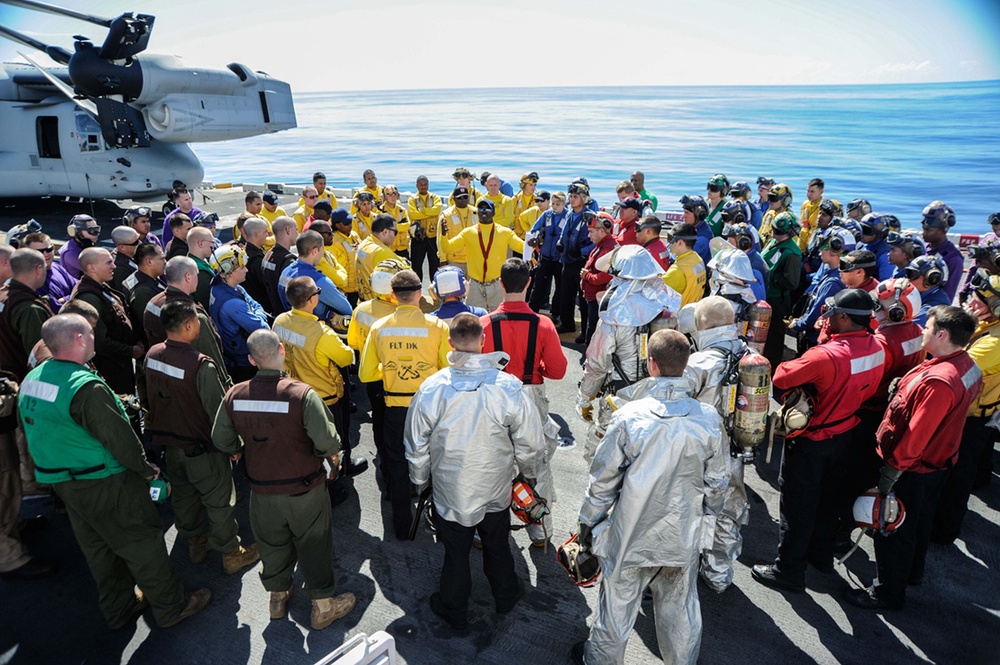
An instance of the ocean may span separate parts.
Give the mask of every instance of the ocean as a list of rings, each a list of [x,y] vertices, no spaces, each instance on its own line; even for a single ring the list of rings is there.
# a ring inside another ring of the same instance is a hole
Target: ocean
[[[937,198],[955,208],[958,233],[986,233],[988,214],[1000,211],[1000,81],[945,84],[761,87],[658,87],[488,89],[314,93],[295,95],[298,129],[243,140],[194,146],[205,167],[207,181],[308,183],[314,170],[325,172],[332,187],[362,187],[362,171],[373,168],[381,185],[394,184],[402,191],[415,191],[414,179],[422,173],[431,180],[431,190],[445,196],[455,184],[450,175],[456,166],[492,171],[515,185],[525,171],[538,171],[541,189],[564,189],[575,176],[586,176],[599,204],[613,203],[615,186],[636,170],[645,172],[647,189],[659,197],[659,211],[679,210],[678,198],[685,193],[705,195],[706,180],[717,172],[749,183],[756,194],[756,176],[769,176],[792,187],[796,212],[811,178],[820,176],[826,183],[825,195],[845,203],[860,196],[869,199],[875,211],[898,215],[905,227],[919,227],[921,209]]]

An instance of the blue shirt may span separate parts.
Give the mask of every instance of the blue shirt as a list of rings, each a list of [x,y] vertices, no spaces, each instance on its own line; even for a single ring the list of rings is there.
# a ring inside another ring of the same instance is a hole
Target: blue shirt
[[[471,313],[479,317],[485,316],[489,313],[483,308],[468,305],[461,301],[447,301],[442,303],[441,307],[431,314],[441,319],[449,320],[462,313]]]
[[[540,254],[543,259],[555,261],[560,261],[561,257],[556,247],[563,229],[562,226],[567,218],[568,209],[564,209],[560,215],[556,216],[553,210],[547,210],[541,215],[530,231],[535,234],[541,239]]]
[[[281,274],[278,284],[278,294],[285,312],[291,308],[286,296],[285,290],[290,280],[299,277],[311,277],[321,291],[318,304],[313,313],[318,319],[328,322],[334,313],[338,314],[347,315],[353,311],[348,300],[337,288],[330,279],[313,266],[301,260],[296,260],[287,267]]]
[[[755,268],[752,270],[757,281],[749,285],[758,301],[762,300],[766,300],[766,283],[764,275],[761,271]]]
[[[569,211],[566,226],[561,235],[563,250],[560,257],[561,263],[584,262],[595,245],[590,242],[588,230],[583,221],[583,211],[576,213]]]
[[[846,288],[841,279],[839,270],[829,270],[825,271],[825,277],[820,282],[811,296],[806,312],[793,323],[792,328],[798,332],[805,332],[808,339],[815,343],[818,339],[818,332],[815,328],[815,323],[819,320],[823,306],[828,298],[833,296],[840,291]]]
[[[920,310],[914,318],[914,322],[924,328],[927,324],[928,313],[931,307],[939,305],[950,305],[953,300],[941,286],[937,286],[929,290],[920,294],[922,305]]]
[[[180,208],[176,208],[165,216],[162,232],[161,246],[165,248],[173,237],[169,222],[174,214],[180,212]],[[194,206],[188,215],[193,221],[195,217],[203,212],[203,211]]]
[[[709,225],[706,221],[702,221],[696,226],[696,230],[698,237],[695,242],[693,251],[699,255],[707,266],[712,257],[710,249],[710,242],[715,237]]]
[[[259,304],[250,297],[242,286],[232,287],[218,279],[212,287],[210,301],[210,314],[220,336],[225,361],[228,367],[249,366],[247,340],[250,334],[259,329],[269,329],[267,314]]]
[[[508,182],[500,178],[500,192],[505,195],[512,198],[514,197],[514,189],[512,185]]]
[[[751,249],[750,251],[746,252],[752,268],[755,272],[759,272],[763,279],[762,278],[761,285],[766,285],[769,271],[758,249]],[[760,299],[766,299],[762,295]],[[766,286],[761,287],[766,290]]]

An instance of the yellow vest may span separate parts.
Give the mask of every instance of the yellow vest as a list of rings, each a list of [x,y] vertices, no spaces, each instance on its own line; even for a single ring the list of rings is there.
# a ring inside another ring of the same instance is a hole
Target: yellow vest
[[[297,224],[299,233],[302,233],[305,225],[313,215],[314,210],[304,205],[301,205],[292,216],[296,223]]]
[[[273,330],[284,343],[286,354],[284,364],[285,371],[293,378],[308,384],[328,403],[335,403],[344,393],[343,379],[340,371],[336,364],[329,361],[324,365],[320,363],[316,355],[317,344],[326,333],[332,335],[342,344],[331,329],[312,315],[293,310],[279,315],[274,322]]]
[[[404,259],[396,254],[374,236],[370,236],[362,240],[357,252],[356,272],[357,276],[357,289],[361,300],[371,300],[375,295],[371,288],[371,277],[376,265],[384,260],[391,259],[397,260],[409,267],[409,263]]]
[[[395,206],[391,208],[386,204],[384,212],[392,216],[397,223],[397,235],[392,249],[396,252],[401,251],[408,251],[410,238],[409,231],[410,223],[407,216],[407,209],[397,202]]]
[[[361,351],[373,325],[380,319],[390,315],[396,311],[396,303],[384,300],[380,296],[360,303],[355,309],[350,321],[347,336],[348,344],[351,348]]]
[[[362,352],[358,378],[365,383],[382,380],[384,388],[386,405],[390,407],[408,407],[413,396],[425,380],[440,369],[448,366],[447,354],[450,350],[448,326],[437,318],[422,312],[417,306],[401,304],[393,314],[377,321],[373,326]]]
[[[367,218],[359,213],[354,213],[352,224],[352,231],[358,235],[361,240],[365,240],[371,233],[372,224],[375,215],[371,214]]]
[[[345,290],[348,284],[346,268],[339,263],[333,253],[330,249],[324,249],[323,255],[318,265],[316,266],[318,270],[326,276],[341,290]]]
[[[540,209],[536,205],[530,207],[523,211],[517,216],[514,228],[515,233],[523,240],[527,234],[541,215]]]
[[[443,218],[448,227],[447,237],[451,240],[465,229],[475,226],[478,222],[478,218],[473,208],[469,206],[463,210],[453,205],[444,211],[438,221],[436,235],[440,236],[440,222]],[[438,246],[438,256],[441,261],[467,263],[467,254],[465,248],[461,247],[451,251],[445,251],[439,241]]]
[[[358,246],[361,242],[357,234],[352,231],[349,236],[335,230],[334,235],[334,241],[329,250],[335,259],[344,269],[346,273],[346,286],[342,288],[345,293],[357,293],[356,260]]]
[[[983,417],[992,415],[1000,405],[1000,322],[981,324],[968,347],[968,352],[983,374],[983,386],[978,398],[971,403],[968,416]]]
[[[678,257],[661,279],[669,286],[680,293],[682,298],[682,306],[699,301],[703,296],[707,277],[704,263],[700,256],[692,251],[688,251]]]
[[[800,220],[802,225],[802,229],[799,235],[799,245],[801,250],[805,253],[810,239],[818,224],[818,215],[820,211],[820,205],[823,199],[814,203],[807,200],[803,203],[800,209]]]
[[[419,222],[428,239],[438,236],[437,226],[442,204],[438,195],[429,192],[423,198],[419,193],[410,196],[407,203],[407,216],[411,223]]]

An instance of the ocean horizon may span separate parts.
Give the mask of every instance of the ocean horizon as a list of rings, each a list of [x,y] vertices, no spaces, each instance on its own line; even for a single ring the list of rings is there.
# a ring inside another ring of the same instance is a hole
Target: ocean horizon
[[[616,198],[613,189],[636,169],[646,173],[646,187],[659,198],[659,211],[678,210],[681,194],[704,194],[708,178],[721,171],[732,181],[747,180],[755,193],[757,176],[769,176],[792,187],[796,213],[811,177],[826,180],[826,196],[845,203],[860,196],[869,199],[875,211],[898,215],[904,227],[919,227],[921,209],[932,200],[941,199],[956,209],[956,233],[987,233],[987,215],[1000,209],[1000,80],[961,83],[754,87],[746,86],[493,88],[306,93],[294,95],[299,126],[294,130],[242,140],[192,146],[204,164],[207,181],[308,183],[313,171],[323,171],[333,187],[361,187],[363,170],[373,168],[382,184],[395,184],[402,191],[413,191],[415,177],[426,174],[434,191],[445,196],[455,184],[450,174],[457,166],[496,173],[516,186],[522,172],[538,171],[540,189],[563,190],[574,177],[585,176],[598,203],[610,205]]]

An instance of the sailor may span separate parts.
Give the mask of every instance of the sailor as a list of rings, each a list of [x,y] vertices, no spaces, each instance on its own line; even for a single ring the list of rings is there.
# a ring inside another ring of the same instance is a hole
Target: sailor
[[[392,530],[398,540],[407,540],[412,519],[411,488],[403,446],[404,423],[409,405],[419,386],[436,371],[448,365],[448,326],[437,318],[423,313],[419,308],[421,293],[420,280],[412,270],[402,270],[391,278],[392,293],[399,304],[394,313],[376,322],[371,329],[361,355],[358,377],[364,383],[382,381],[385,398],[384,442],[381,466],[392,508]]]
[[[822,273],[822,278],[816,287],[809,294],[809,299],[804,314],[791,322],[790,328],[795,334],[805,338],[809,346],[817,345],[819,333],[817,326],[827,299],[847,287],[841,279],[841,256],[845,250],[849,241],[843,237],[850,235],[845,231],[839,229],[834,232],[828,233],[819,241],[820,259],[825,268]]]
[[[246,221],[252,218],[260,218],[265,224],[265,240],[260,244],[265,252],[273,246],[274,242],[271,227],[272,218],[267,218],[262,215],[263,207],[263,200],[261,194],[251,189],[245,196],[245,209],[237,216],[236,221],[232,229],[234,242],[245,245],[246,239],[244,228]]]
[[[480,318],[466,312],[457,316],[450,327],[448,362],[450,366],[426,379],[416,391],[407,414],[404,440],[410,480],[420,492],[433,482],[433,497],[438,537],[446,546],[438,591],[430,596],[430,609],[458,631],[467,628],[471,579],[469,557],[475,533],[482,539],[484,571],[490,583],[497,614],[508,614],[524,594],[523,585],[516,574],[509,544],[511,480],[519,474],[532,486],[544,459],[541,424],[520,381],[502,371],[509,357],[503,352],[482,353],[483,329]]]
[[[583,332],[574,340],[578,344],[589,344],[596,328],[598,318],[599,298],[603,294],[613,277],[605,271],[597,268],[597,263],[600,258],[607,255],[619,246],[615,236],[611,234],[615,223],[608,213],[601,212],[589,219],[588,226],[588,236],[593,247],[580,274],[580,286],[582,295],[587,307],[587,314],[583,322]]]
[[[323,172],[315,172],[312,177],[313,186],[318,193],[318,201],[325,201],[331,204],[332,209],[337,209],[339,205],[335,193],[327,184],[327,178]],[[301,206],[305,201],[301,197],[296,205]]]
[[[195,299],[206,309],[210,308],[212,287],[216,274],[210,262],[210,258],[215,250],[215,238],[210,230],[200,227],[190,229],[187,238],[189,249],[187,256],[194,260],[199,269],[198,278],[198,287],[193,295]],[[246,251],[241,247],[241,251],[245,261]]]
[[[198,351],[190,344],[199,337],[200,323],[194,302],[174,301],[162,306],[160,317],[167,334],[167,340],[152,347],[145,358],[145,391],[140,390],[140,398],[148,408],[144,426],[154,444],[166,447],[165,458],[172,486],[171,498],[174,509],[178,534],[187,540],[190,562],[197,565],[205,560],[211,548],[222,553],[223,571],[233,575],[259,559],[256,546],[243,547],[238,534],[238,526],[233,514],[236,498],[229,456],[212,447],[212,423],[225,395],[224,379],[212,359]]]
[[[567,359],[552,320],[532,312],[525,300],[530,287],[530,271],[526,262],[517,258],[510,258],[502,266],[500,279],[504,294],[504,300],[495,311],[481,318],[484,332],[483,353],[505,352],[510,359],[503,369],[521,380],[542,424],[542,430],[545,440],[544,460],[539,469],[535,489],[551,506],[556,499],[550,462],[559,445],[559,426],[549,415],[549,402],[545,388],[545,379],[560,380],[566,375]],[[526,530],[533,546],[542,547],[554,532],[551,514],[545,516],[543,525],[528,524]]]
[[[397,255],[407,260],[410,258],[409,246],[410,238],[410,222],[407,215],[407,207],[399,203],[400,190],[394,185],[390,184],[383,187],[383,199],[381,203],[382,211],[391,216],[396,222],[398,232],[392,248]]]
[[[472,183],[476,178],[475,174],[465,167],[457,167],[452,175],[457,184],[456,187],[465,187],[468,191],[470,198],[469,204],[475,207],[482,195],[479,191]],[[455,205],[454,194],[449,199],[449,205]]]
[[[701,644],[702,623],[697,589],[698,561],[704,530],[712,527],[713,518],[723,509],[722,499],[728,473],[726,458],[720,454],[722,421],[714,408],[690,397],[691,382],[682,377],[690,349],[688,339],[678,331],[662,330],[650,336],[646,397],[622,406],[613,416],[591,466],[587,494],[580,512],[580,540],[598,556],[602,573],[597,610],[588,641],[577,644],[571,652],[576,663],[625,663],[626,643],[633,628],[646,587],[651,588],[659,649],[665,662],[696,664]]]
[[[722,218],[722,211],[727,202],[726,200],[731,188],[729,179],[723,174],[719,173],[712,176],[706,186],[706,206],[709,211],[705,221],[711,230],[714,238],[721,236],[722,229],[724,222]]]
[[[489,174],[485,179],[483,183],[487,190],[480,200],[490,200],[494,205],[495,212],[494,217],[494,223],[507,228],[512,229],[515,216],[515,208],[513,199],[501,191],[501,180],[496,174]],[[477,210],[479,206],[479,202],[477,202]]]
[[[270,308],[270,304],[264,277],[263,263],[266,250],[265,245],[268,237],[269,223],[259,217],[251,217],[245,221],[243,235],[244,245],[247,255],[247,266],[248,272],[244,287],[249,295],[268,312]]]
[[[734,205],[730,203],[723,210],[723,219],[727,221],[726,226],[723,227],[723,236],[730,244],[746,253],[749,258],[754,271],[759,272],[762,278],[761,284],[762,292],[766,293],[766,287],[769,270],[760,253],[761,248],[760,237],[756,229],[748,222],[744,212],[739,204]]]
[[[410,257],[414,270],[422,280],[424,259],[426,257],[430,275],[437,271],[439,263],[439,250],[437,242],[438,233],[438,219],[442,212],[442,202],[439,196],[428,191],[429,182],[426,176],[420,175],[415,182],[417,193],[410,196],[407,202],[407,215],[411,225]],[[466,208],[469,203],[466,198]]]
[[[955,214],[951,207],[940,201],[933,201],[923,209],[921,223],[923,239],[925,242],[928,255],[934,255],[939,257],[947,267],[942,286],[947,295],[947,304],[953,302],[961,282],[964,268],[964,256],[948,238],[948,232],[955,224]]]
[[[973,278],[974,294],[965,307],[978,319],[978,327],[965,348],[984,376],[981,393],[971,403],[964,426],[957,460],[947,474],[937,506],[931,538],[932,542],[950,545],[961,535],[970,495],[976,485],[977,476],[985,457],[987,469],[991,469],[996,434],[989,424],[1000,403],[1000,318],[996,315],[1000,308],[1000,275],[986,275],[981,269]]]
[[[317,188],[312,186],[307,186],[303,188],[301,202],[299,206],[293,214],[292,218],[295,222],[299,233],[305,230],[306,226],[312,219],[314,210],[313,207],[319,199],[319,194]]]
[[[539,177],[537,172],[523,173],[519,181],[520,191],[513,196],[513,231],[523,240],[526,233],[531,227],[536,219],[525,219],[528,223],[523,225],[522,216],[527,210],[537,206],[537,200],[535,194]]]
[[[79,259],[83,277],[74,289],[72,297],[84,300],[99,312],[100,320],[94,331],[96,352],[94,364],[101,376],[117,394],[132,395],[135,390],[135,375],[133,360],[143,357],[145,349],[133,328],[124,296],[108,286],[113,276],[114,262],[109,251],[103,248],[91,247],[81,252]]]
[[[692,250],[699,256],[706,265],[711,258],[710,244],[714,236],[711,228],[706,221],[708,214],[708,205],[701,196],[691,196],[685,195],[679,200],[683,210],[683,223],[693,226],[695,238]]]
[[[55,251],[51,238],[47,234],[41,233],[32,233],[25,236],[20,247],[33,249],[42,253],[46,263],[46,277],[44,286],[35,291],[39,296],[48,297],[48,304],[53,313],[58,313],[61,306],[70,299],[73,288],[77,282],[62,265],[54,261]]]
[[[615,224],[614,237],[619,245],[632,244],[638,244],[637,235],[637,223],[643,211],[643,203],[637,198],[629,196],[619,203],[619,216]]]
[[[818,228],[818,219],[826,183],[820,178],[812,178],[808,183],[806,193],[807,200],[802,203],[799,217],[802,227],[799,238],[799,247],[806,254],[810,239]]]
[[[634,171],[630,177],[630,181],[634,188],[638,196],[642,201],[649,202],[654,213],[656,211],[658,203],[658,198],[649,191],[645,189],[644,183],[645,177],[643,172],[639,171]]]
[[[60,263],[73,278],[77,280],[82,278],[83,272],[79,262],[79,256],[83,250],[96,245],[99,237],[101,228],[90,215],[81,214],[73,217],[70,221],[67,231],[69,239],[60,250]]]
[[[378,203],[384,199],[384,189],[377,184],[378,180],[375,172],[371,169],[366,169],[363,173],[362,177],[365,186],[356,193],[352,202],[351,214],[356,216],[361,208],[360,204],[363,199],[370,197],[370,201],[376,208]],[[366,234],[361,233],[363,240]],[[363,217],[368,215],[368,213],[364,213]]]
[[[397,223],[389,214],[378,214],[371,223],[371,234],[362,240],[357,252],[356,268],[359,298],[364,301],[372,298],[371,283],[371,276],[375,266],[385,260],[394,259],[406,261],[392,250],[398,231]]]
[[[366,191],[360,191],[356,195],[353,201],[351,210],[352,220],[352,228],[363,241],[370,236],[373,231],[372,227],[375,215],[376,199],[372,194]]]
[[[719,296],[727,300],[734,311],[736,324],[740,334],[745,334],[746,323],[749,317],[749,306],[764,298],[759,297],[758,286],[758,273],[752,270],[748,256],[738,249],[733,248],[720,251],[711,262],[712,276],[710,280],[709,291],[711,295]]]
[[[123,215],[122,222],[126,225],[132,228],[138,233],[144,244],[147,243],[156,244],[162,246],[160,238],[151,232],[151,225],[152,209],[147,206],[131,206]]]
[[[173,203],[176,207],[165,216],[162,231],[162,242],[166,248],[176,234],[176,226],[170,223],[178,215],[182,215],[192,220],[204,211],[194,206],[192,193],[185,185],[174,189],[171,193],[170,197]]]
[[[441,213],[440,219],[435,222],[436,238],[440,239],[446,236],[449,240],[453,239],[466,229],[474,227],[478,221],[477,211],[469,205],[470,196],[468,188],[458,187],[453,190],[452,198],[455,202]],[[435,274],[437,270],[436,266],[444,263],[458,267],[468,278],[467,251],[465,247],[452,247],[446,252],[439,239],[436,243],[437,251],[437,261],[431,275]],[[417,275],[423,275],[419,270]]]
[[[142,241],[138,233],[129,226],[119,226],[112,230],[111,237],[115,247],[113,254],[115,265],[113,276],[110,286],[115,290],[127,296],[129,292],[123,285],[127,277],[131,276],[138,268],[134,260],[134,253]]]
[[[870,251],[875,255],[877,263],[876,276],[879,281],[888,279],[892,276],[893,268],[888,259],[890,247],[886,240],[889,231],[887,216],[877,212],[864,216],[860,222],[862,230],[862,242],[858,245],[858,249]]]
[[[166,264],[162,248],[158,244],[150,243],[144,243],[137,248],[134,257],[138,269],[124,282],[128,292],[129,312],[133,327],[146,349],[150,346],[146,333],[144,323],[144,318],[147,306],[154,297],[164,291],[166,287],[162,279]]]
[[[595,399],[609,395],[646,377],[647,365],[646,345],[649,335],[661,326],[669,325],[670,318],[680,310],[680,295],[662,282],[662,270],[647,250],[635,245],[617,248],[612,255],[609,271],[615,276],[600,306],[598,325],[586,353],[583,377],[578,390],[577,409],[583,419],[592,423],[584,452],[585,459],[590,461],[611,415],[610,407],[603,398],[596,402],[597,414],[594,418]]]
[[[272,329],[283,342],[286,350],[284,369],[292,378],[305,383],[315,390],[332,414],[344,452],[342,459],[344,472],[351,476],[357,475],[367,469],[367,461],[363,459],[357,464],[351,461],[350,428],[350,409],[344,409],[345,385],[343,373],[354,361],[354,353],[340,338],[335,331],[315,316],[314,312],[319,303],[320,289],[312,278],[304,276],[290,279],[285,293],[293,309],[278,316]]]
[[[694,303],[703,297],[707,279],[706,265],[701,256],[694,249],[698,239],[698,232],[692,224],[685,222],[675,226],[668,235],[670,252],[675,258],[662,277],[665,284],[681,295],[682,306]]]
[[[37,290],[43,287],[46,279],[45,258],[37,250],[22,248],[14,251],[10,256],[11,278],[0,287],[0,369],[13,374],[15,382],[22,382],[28,371],[28,360],[33,347],[41,339],[41,326],[53,315],[46,301],[37,294]]]
[[[263,208],[256,214],[272,225],[277,218],[288,216],[284,208],[279,205],[280,201],[279,197],[274,192],[266,191],[261,196]],[[273,234],[273,226],[269,236],[269,243],[273,244],[274,239]],[[331,197],[332,202],[336,202],[336,197]]]
[[[761,225],[763,214],[750,200],[751,196],[751,192],[749,184],[745,181],[738,181],[733,183],[730,192],[730,196],[733,202],[738,204],[743,208],[745,221],[757,231]]]
[[[447,265],[441,268],[436,272],[432,281],[432,289],[436,298],[441,301],[441,306],[430,314],[449,324],[454,317],[461,313],[470,313],[480,317],[488,314],[485,309],[468,305],[464,301],[467,290],[465,277],[461,269],[456,266]]]
[[[539,218],[543,214],[549,209],[551,202],[551,194],[545,190],[537,190],[534,195],[534,205],[521,212],[515,222],[515,232],[520,238],[525,239],[528,232],[532,229]]]
[[[322,273],[331,280],[338,290],[346,294],[345,290],[348,285],[348,276],[346,268],[338,261],[333,252],[334,240],[334,229],[329,221],[315,221],[309,228],[320,234],[324,243],[322,257],[316,267]]]
[[[348,345],[360,354],[363,349],[371,328],[375,322],[395,312],[397,305],[391,286],[391,277],[406,267],[401,261],[389,260],[380,263],[376,266],[372,276],[372,288],[374,296],[371,300],[360,303],[355,310],[350,320],[347,335]],[[370,407],[373,437],[380,463],[384,458],[384,429],[385,399],[382,382],[374,381],[365,384]]]
[[[665,271],[671,266],[671,255],[669,249],[663,242],[660,236],[662,228],[662,222],[654,215],[642,217],[638,222],[636,228],[636,242],[647,250]]]
[[[813,276],[821,267],[819,241],[827,234],[831,226],[833,218],[842,214],[842,209],[838,201],[830,199],[822,199],[817,206],[815,217],[815,228],[803,250],[803,272],[811,281]],[[803,209],[811,205],[808,201],[803,203]]]
[[[269,329],[267,314],[247,293],[241,284],[246,279],[247,269],[245,264],[246,254],[239,245],[226,245],[215,251],[210,258],[212,266],[219,274],[212,288],[210,314],[220,337],[227,372],[234,382],[250,379],[256,370],[249,360],[246,340],[253,331],[260,329]]]
[[[585,322],[586,308],[579,291],[579,276],[593,247],[589,239],[588,220],[597,213],[588,209],[593,203],[588,185],[582,182],[572,182],[567,189],[570,208],[560,231],[556,245],[562,267],[557,295],[559,299],[559,316],[560,324],[557,331],[561,334],[576,332],[576,311],[579,307],[581,315],[581,322]]]
[[[919,291],[922,305],[914,320],[919,325],[926,326],[927,318],[930,308],[939,305],[949,305],[952,301],[944,287],[949,278],[949,270],[945,262],[940,256],[929,254],[917,257],[905,267],[905,276],[915,288]]]
[[[321,264],[326,262],[327,251],[339,267],[343,267],[346,277],[345,285],[342,290],[352,308],[357,307],[359,300],[357,281],[357,251],[361,242],[360,238],[352,229],[352,218],[346,210],[340,209],[332,213],[330,223],[334,232],[328,244],[327,237],[321,233],[325,244],[329,249],[324,251],[324,259]]]
[[[551,194],[551,208],[543,213],[538,219],[527,235],[527,244],[537,249],[537,258],[538,264],[533,281],[529,302],[533,311],[548,310],[554,323],[558,326],[559,316],[558,298],[560,293],[561,273],[560,251],[557,249],[567,215],[565,193],[558,191]],[[553,282],[555,286],[554,296],[552,290]]]
[[[763,249],[762,256],[768,269],[767,300],[772,309],[771,325],[765,344],[764,355],[775,369],[783,359],[786,333],[785,318],[790,316],[792,304],[791,298],[801,279],[801,266],[802,254],[796,239],[801,228],[793,213],[786,211],[776,213],[778,202],[783,199],[780,195],[770,203],[764,224],[768,227],[768,234],[761,233],[762,238],[773,236]],[[781,186],[787,192],[787,187],[777,184],[771,191],[770,197]],[[789,202],[783,205],[790,204],[790,192],[787,197]]]
[[[164,272],[167,289],[153,297],[147,304],[142,319],[146,337],[150,345],[166,342],[166,332],[160,319],[160,313],[164,304],[177,300],[196,303],[200,325],[199,337],[191,343],[199,352],[211,358],[219,371],[227,374],[221,344],[221,339],[207,310],[195,301],[192,296],[196,288],[198,267],[193,260],[186,257],[176,257],[167,262]],[[225,381],[227,386],[232,384],[231,378]]]
[[[761,239],[765,243],[769,243],[772,238],[774,221],[777,216],[787,212],[790,217],[794,220],[796,228],[794,238],[798,247],[797,237],[801,231],[801,223],[795,216],[791,209],[792,201],[792,191],[785,183],[778,183],[771,186],[768,192],[768,208],[764,214],[760,230]]]
[[[477,205],[478,223],[475,227],[466,228],[453,238],[448,237],[447,218],[442,217],[440,245],[447,252],[465,248],[468,262],[468,271],[470,280],[467,301],[469,305],[482,307],[489,311],[496,308],[502,300],[502,289],[499,284],[500,269],[507,255],[508,248],[520,255],[524,250],[524,242],[518,238],[510,228],[494,223],[495,203],[484,196]]]
[[[710,296],[694,306],[694,316],[697,329],[693,337],[697,351],[690,356],[684,374],[695,385],[691,395],[703,403],[713,407],[725,423],[733,413],[729,391],[734,386],[732,375],[740,359],[751,351],[744,340],[740,339],[731,302],[719,296]],[[723,505],[718,514],[712,547],[701,554],[700,570],[702,578],[712,590],[721,593],[733,583],[734,565],[742,550],[741,527],[749,523],[749,505],[744,480],[744,459],[736,455],[730,433],[723,427],[718,454],[727,461],[728,481],[723,490]]]
[[[827,301],[823,317],[830,319],[831,341],[807,350],[801,357],[780,364],[774,372],[773,386],[785,392],[800,387],[812,397],[812,415],[805,429],[786,439],[781,465],[780,534],[777,557],[774,564],[753,566],[752,577],[766,586],[797,592],[803,592],[807,562],[822,573],[833,572],[833,554],[839,503],[844,491],[845,474],[852,431],[859,422],[857,412],[862,403],[875,394],[884,372],[885,354],[869,328],[873,304],[868,292],[849,288],[841,291]]]
[[[310,230],[300,234],[295,242],[298,259],[288,265],[281,274],[278,291],[282,306],[281,311],[285,312],[290,308],[285,291],[288,282],[296,277],[305,276],[311,277],[321,290],[315,314],[320,320],[330,323],[335,316],[347,316],[353,311],[348,300],[336,287],[317,267],[323,259],[325,252],[325,245],[322,236],[315,231]]]
[[[282,372],[284,347],[272,331],[260,330],[251,334],[248,345],[253,362],[260,369],[253,378],[230,389],[216,418],[212,432],[213,442],[220,450],[233,455],[244,454],[252,495],[250,513],[251,524],[263,564],[260,576],[264,588],[270,592],[269,611],[271,620],[284,619],[293,589],[293,572],[297,561],[303,578],[305,591],[311,600],[311,628],[320,630],[348,614],[357,602],[352,592],[334,595],[336,584],[333,572],[333,545],[329,502],[324,486],[323,458],[335,458],[341,441],[322,401],[308,385],[290,378]]]
[[[159,469],[148,463],[123,407],[107,384],[85,365],[94,355],[94,335],[88,321],[76,314],[55,316],[43,325],[42,338],[54,357],[31,371],[22,386],[18,406],[39,481],[51,484],[56,495],[65,503],[73,530],[98,588],[100,605],[107,625],[114,630],[125,626],[133,616],[149,605],[159,626],[169,627],[202,610],[212,598],[208,588],[186,594],[169,561],[159,514],[150,498],[147,481],[159,476]]]
[[[279,217],[272,223],[275,239],[275,246],[265,254],[262,264],[263,277],[267,291],[271,314],[276,316],[282,312],[287,311],[288,307],[281,301],[279,284],[283,271],[296,260],[296,256],[291,251],[291,247],[295,245],[299,233],[295,221],[289,217]]]
[[[168,261],[175,256],[188,256],[188,248],[187,237],[194,224],[189,216],[178,212],[172,215],[170,220],[169,227],[172,231],[170,240],[166,245],[166,257]]]
[[[964,422],[982,387],[982,373],[965,349],[977,326],[972,314],[954,306],[935,306],[930,310],[923,334],[923,349],[930,357],[902,377],[878,431],[878,452],[884,462],[877,488],[883,499],[892,491],[906,510],[905,519],[892,534],[873,533],[878,584],[866,589],[847,589],[846,598],[851,604],[867,609],[902,609],[905,604],[906,587],[923,581],[926,555],[937,498],[949,468],[958,457]]]

